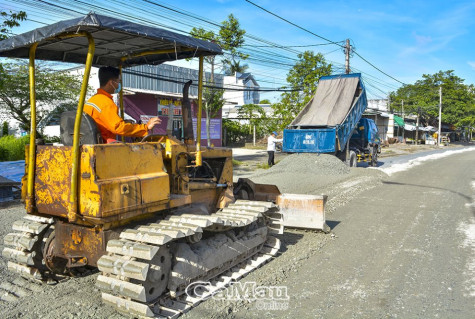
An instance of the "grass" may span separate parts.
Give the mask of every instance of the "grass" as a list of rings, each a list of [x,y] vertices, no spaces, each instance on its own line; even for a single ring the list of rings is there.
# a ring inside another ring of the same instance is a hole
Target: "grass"
[[[18,138],[13,136],[9,135],[8,136],[4,136],[0,138],[0,161],[8,161],[25,160],[25,145],[29,143],[29,135]]]
[[[271,167],[266,163],[259,163],[257,166],[258,169],[268,169]]]
[[[268,169],[271,167],[267,164],[269,163],[259,163],[257,166],[258,169]],[[277,161],[276,160],[275,165],[279,163],[281,161]]]
[[[245,163],[243,161],[235,160],[237,159],[232,159],[232,162],[233,166],[239,166],[243,164]]]

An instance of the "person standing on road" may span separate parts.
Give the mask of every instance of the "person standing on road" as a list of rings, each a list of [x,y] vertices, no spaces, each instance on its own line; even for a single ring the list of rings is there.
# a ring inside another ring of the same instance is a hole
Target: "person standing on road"
[[[276,148],[276,142],[281,142],[284,140],[282,139],[277,139],[276,137],[278,134],[274,130],[268,138],[267,146],[268,158],[268,166],[270,167],[274,165],[275,165],[274,160],[274,156]]]

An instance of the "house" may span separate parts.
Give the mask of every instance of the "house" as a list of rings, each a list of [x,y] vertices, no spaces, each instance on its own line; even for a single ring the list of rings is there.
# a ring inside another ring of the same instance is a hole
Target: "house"
[[[259,91],[257,91],[260,87],[254,77],[251,73],[240,73],[236,72],[233,76],[224,76],[224,80],[223,85],[225,89],[223,96],[225,100],[225,104],[223,107],[223,113],[231,112],[237,106],[241,106],[247,104],[258,104],[260,100],[260,95]]]
[[[368,99],[368,105],[362,117],[373,119],[378,129],[381,140],[386,140],[394,136],[394,115],[389,112],[388,101],[387,99]]]

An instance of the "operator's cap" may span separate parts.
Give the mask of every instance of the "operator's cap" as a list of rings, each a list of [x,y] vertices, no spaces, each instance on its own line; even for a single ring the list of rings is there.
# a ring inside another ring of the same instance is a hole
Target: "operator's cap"
[[[272,132],[272,133],[277,136],[279,134],[275,131]]]

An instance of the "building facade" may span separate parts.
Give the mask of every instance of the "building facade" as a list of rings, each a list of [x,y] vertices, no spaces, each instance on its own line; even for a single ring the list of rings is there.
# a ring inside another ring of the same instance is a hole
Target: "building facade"
[[[158,66],[144,65],[124,69],[122,75],[125,119],[140,123],[146,123],[150,117],[160,117],[161,123],[154,128],[152,134],[166,134],[168,122],[172,120],[173,134],[177,137],[181,138],[183,127],[182,111],[181,109],[184,83],[193,80],[192,84],[189,89],[189,97],[191,101],[194,132],[196,140],[197,115],[198,107],[197,101],[199,72],[198,70],[163,64]],[[221,111],[216,116],[210,120],[210,139],[213,146],[222,146],[222,122]],[[89,83],[93,90],[88,92],[87,99],[94,94],[99,87],[98,68],[92,68]],[[202,128],[201,137],[202,145],[207,145],[206,114],[202,111]],[[214,86],[223,87],[223,75],[214,74]],[[84,75],[84,67],[70,70],[70,73],[80,76]],[[53,133],[57,131],[59,136],[59,126],[48,126],[47,129]],[[208,82],[211,76],[207,72],[204,76]],[[114,94],[114,100],[118,105],[118,97]]]

